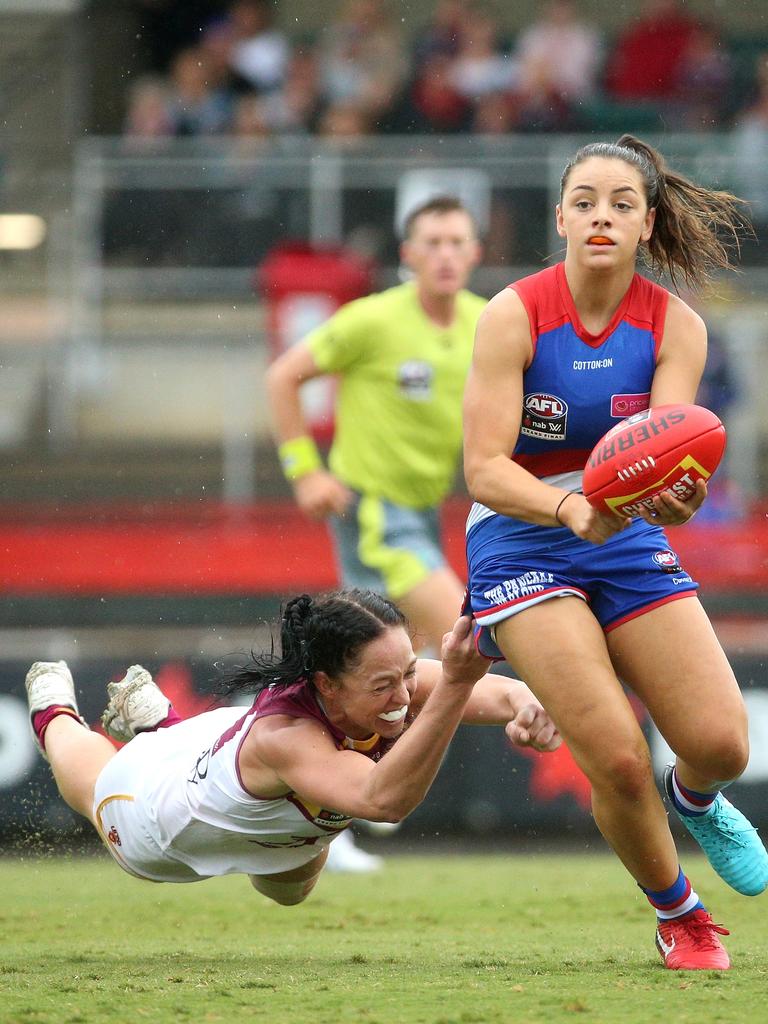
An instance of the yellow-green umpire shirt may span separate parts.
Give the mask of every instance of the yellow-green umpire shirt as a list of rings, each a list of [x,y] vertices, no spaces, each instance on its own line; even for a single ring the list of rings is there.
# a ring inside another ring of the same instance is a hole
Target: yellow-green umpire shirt
[[[320,371],[339,376],[335,434],[329,457],[330,471],[355,490],[414,508],[425,508],[440,503],[452,486],[462,442],[462,396],[471,358],[476,322],[487,301],[465,289],[457,294],[455,319],[449,328],[441,327],[428,318],[419,302],[415,285],[410,282],[348,303],[305,339]]]

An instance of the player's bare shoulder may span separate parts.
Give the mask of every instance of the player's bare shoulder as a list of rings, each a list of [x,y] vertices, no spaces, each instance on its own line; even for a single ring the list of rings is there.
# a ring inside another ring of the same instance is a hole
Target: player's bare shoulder
[[[503,324],[509,327],[528,324],[528,317],[522,300],[516,291],[510,287],[506,287],[492,297],[485,306],[479,318],[478,324],[487,323],[494,325]]]
[[[664,347],[669,345],[688,344],[697,347],[706,345],[706,338],[707,332],[704,320],[696,311],[677,295],[670,294],[667,308],[661,352],[663,353]]]
[[[255,721],[243,742],[239,751],[238,760],[241,772],[248,777],[249,790],[257,789],[263,795],[273,797],[285,794],[291,790],[280,779],[280,773],[288,766],[319,753],[337,749],[331,734],[321,723],[311,719],[278,714],[266,716]]]
[[[705,330],[705,323],[700,314],[676,294],[670,293],[668,302],[665,327],[671,326],[675,327],[682,326],[692,329]]]
[[[508,287],[499,292],[490,300],[481,314],[478,322],[475,341],[475,353],[481,357],[490,348],[495,349],[501,341],[502,347],[498,354],[504,354],[516,361],[528,361],[532,352],[532,340],[529,319],[523,301],[515,290]]]
[[[316,745],[335,745],[330,733],[320,722],[313,719],[283,714],[275,714],[256,719],[243,743],[243,750],[255,755],[270,763],[272,754],[283,751],[287,745],[292,747],[296,745],[310,748]]]

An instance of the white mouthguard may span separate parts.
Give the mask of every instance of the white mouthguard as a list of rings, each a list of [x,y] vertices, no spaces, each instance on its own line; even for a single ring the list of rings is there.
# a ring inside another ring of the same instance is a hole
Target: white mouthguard
[[[384,713],[378,716],[385,721],[390,722],[396,722],[404,718],[407,712],[407,706],[403,706],[396,710]]]

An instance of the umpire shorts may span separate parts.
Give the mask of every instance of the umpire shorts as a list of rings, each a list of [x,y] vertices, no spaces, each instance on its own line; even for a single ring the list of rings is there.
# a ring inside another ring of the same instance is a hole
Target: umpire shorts
[[[415,509],[396,504],[381,498],[355,492],[352,502],[343,516],[332,516],[331,523],[337,561],[344,586],[373,590],[395,601],[407,594],[436,570],[446,565],[440,542],[439,516],[437,508]]]

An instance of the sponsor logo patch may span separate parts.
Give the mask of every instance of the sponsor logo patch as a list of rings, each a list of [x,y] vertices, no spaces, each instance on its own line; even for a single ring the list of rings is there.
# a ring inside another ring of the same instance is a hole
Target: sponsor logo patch
[[[675,585],[679,585],[689,583],[693,583],[692,578],[687,573],[682,576],[677,576],[673,577],[672,582]]]
[[[605,368],[609,368],[613,366],[613,358],[609,357],[605,358],[588,360],[574,360],[572,364],[573,370],[580,371],[586,370],[588,371]]]
[[[564,440],[567,432],[567,424],[568,406],[566,402],[554,395],[547,393],[532,393],[524,396],[521,432],[525,436],[548,440]]]
[[[418,360],[411,360],[400,364],[397,371],[397,384],[400,392],[404,397],[414,401],[428,401],[432,396],[432,389],[434,377],[434,367],[426,362]]]
[[[656,552],[653,556],[653,561],[664,571],[671,574],[682,571],[681,567],[678,560],[678,556],[672,551],[668,549]]]
[[[611,416],[617,418],[622,419],[646,410],[649,406],[650,397],[650,393],[636,394],[619,394],[611,396]]]
[[[107,837],[110,843],[117,846],[121,846],[121,840],[118,832],[115,826],[112,826],[109,831]]]

